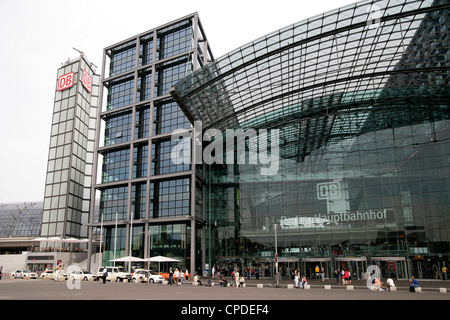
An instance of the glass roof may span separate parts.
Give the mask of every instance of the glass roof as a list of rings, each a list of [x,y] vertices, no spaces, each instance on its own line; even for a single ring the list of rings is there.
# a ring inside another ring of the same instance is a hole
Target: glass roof
[[[42,202],[22,202],[20,203],[14,203],[0,204],[0,237],[12,237],[23,236],[30,237],[39,236],[41,227],[43,204]]]
[[[171,93],[191,122],[198,120],[202,121],[204,130],[211,128],[222,130],[229,128],[244,127],[283,128],[286,145],[293,143],[291,155],[285,148],[286,157],[299,157],[333,139],[359,134],[365,130],[376,130],[386,126],[401,125],[405,121],[428,121],[430,116],[448,119],[449,111],[448,107],[450,63],[449,43],[450,5],[448,1],[383,0],[379,1],[363,1],[313,17],[274,32],[247,44],[225,55],[187,77],[171,88]],[[402,120],[403,116],[412,112],[420,117],[411,116]]]

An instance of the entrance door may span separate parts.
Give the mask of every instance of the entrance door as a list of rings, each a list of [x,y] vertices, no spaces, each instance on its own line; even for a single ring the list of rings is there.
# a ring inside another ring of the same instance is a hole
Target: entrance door
[[[341,270],[348,270],[351,272],[353,279],[359,280],[364,278],[363,277],[362,275],[366,273],[367,269],[367,258],[363,257],[357,257],[355,258],[337,258],[335,259],[336,263],[336,269],[338,268]]]
[[[405,257],[372,257],[371,259],[373,264],[377,265],[380,269],[382,278],[404,279],[408,278],[407,274],[406,259]]]
[[[323,268],[324,278],[331,278],[333,274],[332,264],[331,262],[331,258],[303,258],[302,263],[301,275],[305,275],[306,279],[312,279],[321,280],[322,276],[322,270]],[[319,270],[319,274],[316,274],[316,266]]]

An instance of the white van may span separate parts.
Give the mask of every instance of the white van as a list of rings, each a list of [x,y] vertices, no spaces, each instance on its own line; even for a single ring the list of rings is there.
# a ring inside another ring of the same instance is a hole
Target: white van
[[[108,275],[107,274],[106,280],[109,281],[118,282],[126,280],[124,279],[131,280],[131,273],[125,272],[122,268],[114,267],[106,267],[107,271]],[[101,280],[103,275],[103,270],[105,267],[99,267],[97,273],[97,280]]]

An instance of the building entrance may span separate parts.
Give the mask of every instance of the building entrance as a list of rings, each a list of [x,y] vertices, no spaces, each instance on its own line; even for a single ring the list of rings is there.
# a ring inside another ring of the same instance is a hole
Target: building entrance
[[[325,278],[331,278],[333,270],[332,269],[332,262],[331,258],[302,258],[302,264],[301,275],[305,275],[307,279],[313,279],[320,280],[322,277],[322,272]],[[315,272],[318,267],[319,272]]]
[[[336,265],[335,269],[343,270],[347,270],[352,273],[351,274],[353,279],[358,280],[362,279],[366,279],[365,275],[367,270],[367,258],[365,257],[355,257],[345,258],[341,257],[335,259]]]
[[[377,265],[380,269],[382,278],[404,279],[408,278],[407,266],[405,257],[371,257],[372,264]]]

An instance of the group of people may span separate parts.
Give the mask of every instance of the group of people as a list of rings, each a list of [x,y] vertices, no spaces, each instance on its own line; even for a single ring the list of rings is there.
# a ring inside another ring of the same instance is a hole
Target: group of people
[[[448,278],[448,274],[447,276],[448,270],[444,263],[441,269],[441,273],[439,273],[439,268],[434,263],[433,268],[434,276],[436,280],[439,278],[443,279],[441,280],[447,280]]]
[[[169,280],[169,285],[171,285],[175,283],[175,285],[178,285],[179,282],[181,286],[183,286],[183,282],[184,280],[188,280],[189,274],[187,268],[185,272],[184,273],[181,269],[175,268],[175,271],[173,271],[172,267],[170,267],[169,271],[169,275],[168,282]]]
[[[238,270],[233,270],[231,274],[231,286],[236,287],[243,287],[245,283],[245,280],[243,276],[241,275],[240,275]],[[219,286],[222,287],[226,287],[228,286],[228,282],[225,276],[226,275],[220,274],[218,276],[219,282]]]
[[[303,275],[300,276],[299,271],[300,270],[296,269],[294,271],[294,282],[295,288],[302,288],[304,289],[307,284],[307,281],[305,276]]]
[[[339,270],[341,269],[336,269],[335,272],[335,276],[338,284],[346,285],[350,285],[352,284],[351,271],[350,271],[347,269],[343,270],[345,269]]]

